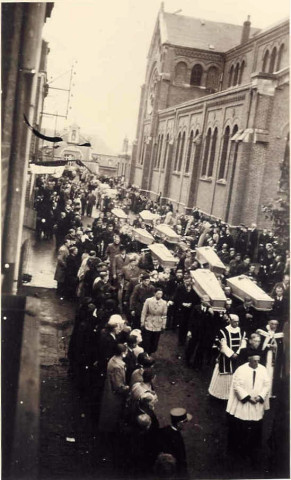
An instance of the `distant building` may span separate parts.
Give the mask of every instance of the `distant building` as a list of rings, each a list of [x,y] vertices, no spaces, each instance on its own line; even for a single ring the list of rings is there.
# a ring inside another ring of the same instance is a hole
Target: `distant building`
[[[289,131],[289,21],[283,21],[264,30],[252,28],[249,18],[240,26],[202,20],[164,12],[162,6],[157,19],[148,55],[145,83],[142,88],[137,129],[137,139],[133,149],[130,182],[138,185],[155,199],[161,193],[162,199],[171,200],[178,211],[187,211],[195,206],[209,214],[222,219],[234,225],[255,222],[262,227],[266,221],[261,213],[261,206],[277,195],[280,172],[280,162],[283,158]]]

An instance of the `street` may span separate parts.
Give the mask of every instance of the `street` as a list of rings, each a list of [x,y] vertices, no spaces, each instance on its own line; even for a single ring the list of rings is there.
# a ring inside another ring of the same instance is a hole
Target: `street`
[[[43,288],[45,281],[52,285],[55,258],[53,241],[42,240],[34,245],[30,254],[30,264],[39,276],[37,282],[32,279],[32,284],[39,282],[42,287],[23,286],[22,293],[26,295],[35,295],[40,298],[42,305],[42,314],[39,322],[41,337],[40,355],[41,359],[40,447],[39,452],[40,480],[79,478],[85,479],[96,478],[123,478],[110,462],[103,461],[100,446],[102,440],[95,429],[98,418],[98,385],[84,379],[84,387],[81,391],[75,384],[68,373],[67,351],[74,321],[76,304],[57,297],[55,288]],[[183,436],[185,441],[190,478],[233,478],[233,468],[226,455],[227,439],[227,421],[225,412],[226,402],[215,399],[207,393],[212,371],[210,367],[201,372],[185,367],[182,348],[177,346],[177,333],[167,330],[161,338],[158,351],[155,355],[157,375],[155,385],[159,400],[155,410],[161,426],[169,425],[169,413],[172,407],[183,406],[194,418],[184,427]],[[266,458],[263,471],[257,473],[256,478],[272,478],[268,470],[268,449],[266,443],[272,427],[274,412],[274,408],[265,415],[264,452]],[[245,478],[255,478],[255,471],[246,470],[240,474]],[[42,267],[44,256],[47,263]]]

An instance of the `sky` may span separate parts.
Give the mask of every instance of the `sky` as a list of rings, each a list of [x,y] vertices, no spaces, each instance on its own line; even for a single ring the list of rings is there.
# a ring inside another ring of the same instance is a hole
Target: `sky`
[[[105,142],[110,153],[121,153],[124,136],[128,136],[130,143],[135,139],[141,87],[144,82],[147,56],[161,1],[157,0],[96,0],[92,1],[56,0],[52,13],[45,26],[43,36],[49,43],[50,52],[48,58],[48,80],[51,87],[69,89],[72,68],[71,96],[69,100],[68,120],[46,116],[42,126],[60,131],[68,124],[77,123],[87,135],[96,135]],[[172,13],[182,10],[180,14],[208,20],[237,24],[242,24],[250,14],[253,27],[265,28],[289,16],[289,0],[245,0],[241,1],[225,0],[164,0],[164,11]],[[51,88],[45,107],[46,112],[60,115],[66,115],[69,93]]]

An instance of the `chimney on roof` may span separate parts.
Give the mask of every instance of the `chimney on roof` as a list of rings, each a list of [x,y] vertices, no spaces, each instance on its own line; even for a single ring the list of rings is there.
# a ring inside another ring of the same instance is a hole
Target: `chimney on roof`
[[[243,27],[242,31],[241,42],[239,43],[243,44],[245,43],[249,40],[250,34],[251,23],[250,21],[250,17],[248,14],[247,20],[243,23]]]
[[[163,12],[164,12],[164,2],[161,2],[160,11]]]

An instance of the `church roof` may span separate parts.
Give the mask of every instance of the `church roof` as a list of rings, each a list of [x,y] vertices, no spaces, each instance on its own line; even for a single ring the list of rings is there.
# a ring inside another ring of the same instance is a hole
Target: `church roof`
[[[243,26],[198,19],[181,15],[162,12],[160,19],[161,43],[167,43],[178,46],[221,52],[225,52],[240,44],[242,31]],[[251,28],[250,37],[260,31],[256,28]]]

